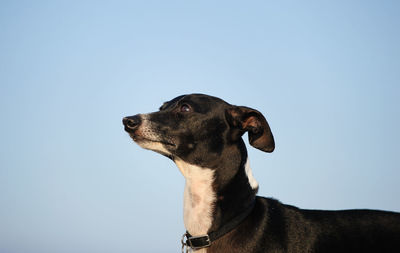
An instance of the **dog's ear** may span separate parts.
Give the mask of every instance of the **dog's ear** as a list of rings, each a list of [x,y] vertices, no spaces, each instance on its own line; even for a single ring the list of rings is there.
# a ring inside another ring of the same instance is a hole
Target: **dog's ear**
[[[249,142],[252,146],[263,151],[267,152],[271,152],[275,149],[275,144],[273,136],[269,126],[264,116],[258,111],[247,107],[241,106],[233,106],[226,110],[226,116],[227,120],[231,126],[239,130],[240,136],[244,134],[246,131],[248,132]]]

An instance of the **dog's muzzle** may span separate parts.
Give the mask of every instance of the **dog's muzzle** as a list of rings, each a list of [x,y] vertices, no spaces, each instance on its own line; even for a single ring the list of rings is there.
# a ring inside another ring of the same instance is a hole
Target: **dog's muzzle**
[[[139,127],[141,123],[141,119],[139,115],[134,115],[136,116],[132,116],[123,118],[123,124],[125,127],[125,131],[130,132],[130,133],[134,131]]]

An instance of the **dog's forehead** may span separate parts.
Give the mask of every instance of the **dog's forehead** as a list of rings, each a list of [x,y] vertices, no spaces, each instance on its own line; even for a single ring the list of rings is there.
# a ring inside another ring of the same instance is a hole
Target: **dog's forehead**
[[[158,109],[162,110],[170,108],[174,106],[180,102],[183,103],[188,103],[192,105],[196,105],[205,109],[204,107],[210,107],[218,105],[229,105],[228,103],[223,100],[219,98],[203,94],[190,94],[186,95],[182,95],[175,98],[167,102],[164,102],[162,106]]]
[[[182,95],[180,96],[179,96],[169,101],[163,103],[159,109],[161,110],[166,109],[174,105],[175,104],[181,99],[187,95]]]

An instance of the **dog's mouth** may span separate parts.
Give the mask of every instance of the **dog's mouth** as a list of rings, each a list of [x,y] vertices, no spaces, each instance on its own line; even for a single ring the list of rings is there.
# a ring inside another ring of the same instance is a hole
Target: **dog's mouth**
[[[171,141],[173,140],[156,140],[146,137],[144,137],[140,135],[138,135],[132,132],[127,131],[132,139],[139,144],[140,143],[144,142],[153,143],[158,143],[171,147],[176,147],[176,144]]]

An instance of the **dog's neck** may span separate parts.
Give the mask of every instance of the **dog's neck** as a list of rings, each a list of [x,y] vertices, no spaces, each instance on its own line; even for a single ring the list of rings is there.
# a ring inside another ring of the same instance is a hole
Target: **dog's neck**
[[[228,168],[228,170],[218,170],[201,167],[187,163],[179,159],[175,159],[175,163],[182,173],[186,180],[184,194],[184,223],[187,230],[192,236],[199,236],[204,235],[211,231],[216,231],[227,222],[245,210],[254,200],[258,188],[258,184],[253,177],[246,155],[246,162],[242,162],[238,168]],[[225,180],[229,176],[229,180],[223,184],[219,184]],[[221,171],[224,172],[222,176]],[[225,175],[231,173],[232,175]]]
[[[175,162],[178,167],[185,178],[186,179],[184,193],[184,223],[188,232],[195,236],[207,234],[208,230],[211,228],[213,220],[212,217],[214,208],[214,204],[216,201],[216,194],[213,189],[214,175],[214,171],[210,169],[197,166],[190,164],[176,158]]]

